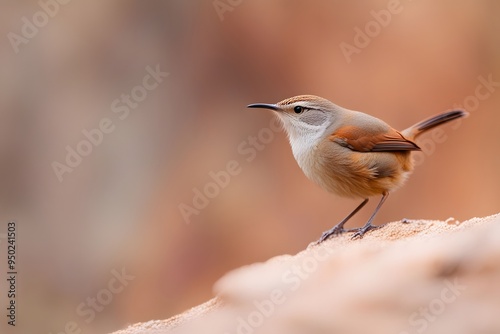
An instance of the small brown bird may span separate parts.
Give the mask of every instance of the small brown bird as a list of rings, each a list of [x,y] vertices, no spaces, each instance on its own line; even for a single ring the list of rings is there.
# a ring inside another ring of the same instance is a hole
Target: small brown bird
[[[379,119],[364,113],[343,108],[323,98],[310,95],[301,95],[286,99],[276,104],[249,104],[248,108],[263,108],[273,110],[281,121],[288,135],[293,154],[298,164],[307,177],[328,191],[345,197],[362,198],[362,203],[332,229],[324,232],[318,242],[319,243],[334,235],[346,232],[343,225],[366,204],[370,196],[383,195],[372,215],[363,227],[348,231],[356,231],[352,238],[361,237],[370,230],[379,227],[372,225],[373,219],[390,193],[402,186],[414,167],[410,152],[421,150],[414,140],[424,132],[445,123],[469,115],[465,110],[451,110],[426,119],[400,132]]]

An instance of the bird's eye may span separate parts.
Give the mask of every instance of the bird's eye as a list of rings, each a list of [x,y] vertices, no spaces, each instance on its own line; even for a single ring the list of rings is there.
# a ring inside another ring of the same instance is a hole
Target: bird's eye
[[[294,108],[294,112],[297,114],[299,114],[303,112],[304,108],[300,106],[295,106]]]

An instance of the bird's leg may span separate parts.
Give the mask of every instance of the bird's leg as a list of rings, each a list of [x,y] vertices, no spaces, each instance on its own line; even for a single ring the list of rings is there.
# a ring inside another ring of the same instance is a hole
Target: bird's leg
[[[376,226],[372,225],[372,221],[373,221],[377,213],[387,198],[389,194],[388,192],[385,192],[382,197],[374,212],[367,222],[363,227],[356,229],[357,232],[352,236],[352,239],[359,238],[357,237],[362,238],[365,233],[373,229],[376,229],[382,226]]]
[[[343,227],[346,222],[353,216],[368,202],[368,198],[367,198],[360,204],[347,216],[339,223],[329,230],[325,231],[320,238],[316,243],[316,244],[320,244],[322,242],[326,240],[333,235],[337,235],[346,232]]]

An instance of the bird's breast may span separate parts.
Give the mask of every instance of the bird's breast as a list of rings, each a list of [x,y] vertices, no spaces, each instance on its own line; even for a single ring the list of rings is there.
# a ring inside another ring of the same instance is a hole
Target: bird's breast
[[[344,197],[365,198],[381,194],[399,188],[405,181],[412,169],[410,157],[410,152],[356,152],[344,147],[329,144],[327,148],[317,145],[297,145],[292,148],[295,159],[306,176],[326,190]]]

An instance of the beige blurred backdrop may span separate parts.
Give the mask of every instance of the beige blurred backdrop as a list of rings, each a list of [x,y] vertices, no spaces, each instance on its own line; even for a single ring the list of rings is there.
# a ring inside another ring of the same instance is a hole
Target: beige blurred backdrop
[[[379,223],[409,218],[445,219],[452,216],[460,220],[497,213],[500,208],[500,111],[500,2],[493,0],[400,0],[397,10],[380,25],[373,14],[393,7],[392,1],[300,1],[296,0],[144,1],[123,0],[99,1],[42,1],[53,14],[45,23],[40,13],[38,31],[13,48],[11,32],[20,36],[24,25],[44,8],[38,1],[1,0],[0,18],[0,113],[0,237],[5,236],[8,220],[17,221],[18,263],[17,327],[6,326],[6,311],[1,311],[1,333],[58,333],[81,329],[82,333],[105,333],[136,322],[169,317],[212,297],[212,284],[228,270],[280,254],[298,252],[352,210],[359,201],[335,197],[307,180],[294,161],[284,133],[269,131],[272,113],[244,108],[248,103],[278,101],[297,94],[317,94],[350,109],[365,111],[401,129],[440,111],[466,104],[471,117],[435,136],[424,136],[416,170],[405,187],[391,195],[375,221]],[[72,171],[63,174],[61,183],[53,170],[53,162],[65,163],[67,145],[74,149],[85,137],[82,131],[96,129],[104,118],[111,120],[113,128]],[[167,77],[127,114],[113,112],[112,103],[142,83],[148,66],[168,73]],[[196,189],[202,191],[233,160],[237,171],[222,189],[213,189],[207,206],[185,219],[180,210],[193,205]],[[362,226],[379,199],[375,199],[349,223]],[[0,309],[7,307],[6,280],[0,280]],[[6,270],[6,239],[0,240],[2,278]],[[122,286],[112,278],[124,271],[128,275]],[[348,44],[357,49],[348,58],[342,48]],[[355,37],[367,27],[372,37]],[[486,87],[482,82],[490,79],[499,84]]]

